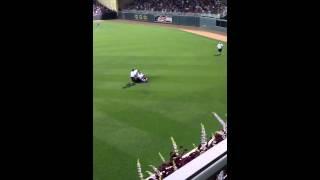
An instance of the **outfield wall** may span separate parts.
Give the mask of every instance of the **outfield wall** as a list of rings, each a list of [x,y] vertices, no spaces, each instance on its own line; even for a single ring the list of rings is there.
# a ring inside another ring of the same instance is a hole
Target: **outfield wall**
[[[165,14],[157,12],[152,13],[150,12],[141,12],[135,11],[137,12],[119,12],[118,14],[118,18],[127,20],[144,21],[144,22],[161,23],[179,25],[198,27],[204,28],[205,29],[218,31],[223,32],[227,32],[227,21],[222,19],[218,19],[213,17],[208,16],[194,15],[189,15],[169,14]]]
[[[100,15],[93,15],[93,20],[101,20],[102,18],[102,14],[98,14]]]

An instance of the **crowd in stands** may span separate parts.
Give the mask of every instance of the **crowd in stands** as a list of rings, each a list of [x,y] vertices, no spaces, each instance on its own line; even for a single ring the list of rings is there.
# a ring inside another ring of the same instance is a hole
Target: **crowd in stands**
[[[102,15],[102,12],[105,7],[103,6],[95,0],[93,0],[93,16]]]
[[[204,143],[202,143],[197,147],[191,151],[189,152],[181,146],[180,146],[178,151],[179,153],[176,151],[171,152],[169,161],[165,162],[162,164],[156,169],[154,169],[154,175],[146,179],[149,180],[156,180],[163,179],[171,174],[176,170],[180,168],[200,155],[216,145],[223,140],[227,138],[227,126],[211,135],[213,136],[207,139],[210,139]],[[221,180],[225,180],[227,176],[226,175],[226,168],[219,171],[215,176],[214,174],[214,179]]]
[[[108,8],[101,4],[96,0],[93,0],[93,16],[100,16],[106,18],[104,19],[115,18],[117,13],[114,11]]]
[[[216,14],[221,14],[226,17],[227,9],[227,5],[218,0],[134,0],[134,2],[130,4],[125,8],[123,9],[130,10],[139,10],[150,11],[171,12],[194,13]]]

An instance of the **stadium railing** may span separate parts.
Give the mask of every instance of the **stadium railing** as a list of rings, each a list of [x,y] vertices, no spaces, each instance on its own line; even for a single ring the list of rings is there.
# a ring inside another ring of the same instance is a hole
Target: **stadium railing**
[[[154,173],[148,172],[150,177],[143,178],[141,167],[139,160],[137,165],[138,169],[138,174],[141,180],[158,180],[156,179],[173,180],[183,179],[192,180],[203,180],[215,178],[222,173],[222,180],[227,178],[227,175],[222,170],[226,169],[227,163],[227,123],[215,113],[212,113],[213,115],[223,127],[223,129],[214,133],[212,137],[208,142],[205,136],[207,136],[203,124],[201,124],[201,144],[197,147],[187,153],[182,153],[179,157],[178,153],[177,146],[173,138],[171,137],[173,145],[173,150],[174,154],[178,156],[171,156],[169,165],[165,160],[159,152],[161,158],[164,163],[158,168],[152,166]],[[184,160],[186,163],[181,164]],[[180,163],[176,165],[175,162]]]
[[[165,180],[175,180],[179,179],[198,180],[205,180],[221,170],[223,167],[227,165],[227,139],[224,140],[208,150],[176,171],[164,179]]]

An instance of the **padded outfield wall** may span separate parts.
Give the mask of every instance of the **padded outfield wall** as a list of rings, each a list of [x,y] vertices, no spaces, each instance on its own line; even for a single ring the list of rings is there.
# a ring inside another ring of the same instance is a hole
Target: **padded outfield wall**
[[[187,15],[181,15],[157,13],[145,12],[126,12],[120,11],[118,14],[118,18],[128,20],[142,21],[147,22],[158,23],[162,23],[187,26],[200,27],[205,29],[218,31],[223,32],[227,32],[227,21],[222,19],[218,19],[213,17],[203,16],[197,15],[199,16]]]

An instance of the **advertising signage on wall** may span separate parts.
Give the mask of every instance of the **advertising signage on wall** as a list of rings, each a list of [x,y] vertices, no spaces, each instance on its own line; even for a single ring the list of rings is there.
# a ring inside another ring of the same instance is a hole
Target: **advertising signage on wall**
[[[155,18],[155,22],[164,23],[172,23],[172,17],[164,16],[156,16]]]
[[[135,14],[134,17],[135,20],[146,21],[148,20],[148,16],[147,15],[139,14]]]

